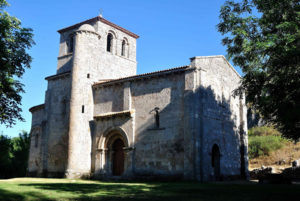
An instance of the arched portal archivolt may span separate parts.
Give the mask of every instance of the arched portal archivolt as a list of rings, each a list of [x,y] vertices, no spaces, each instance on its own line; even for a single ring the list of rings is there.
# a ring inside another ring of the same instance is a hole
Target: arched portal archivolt
[[[118,127],[116,128],[111,128],[106,130],[100,138],[97,146],[100,151],[101,157],[100,155],[101,160],[98,162],[100,162],[100,166],[102,170],[107,176],[111,175],[116,176],[120,176],[124,173],[126,172],[126,168],[128,161],[127,149],[129,145],[128,137],[127,136],[124,130]]]
[[[110,128],[106,130],[100,138],[98,142],[98,149],[109,149],[111,145],[112,141],[118,138],[119,138],[124,142],[124,146],[127,147],[129,146],[129,141],[127,135],[123,129],[119,127],[114,127],[116,128]]]

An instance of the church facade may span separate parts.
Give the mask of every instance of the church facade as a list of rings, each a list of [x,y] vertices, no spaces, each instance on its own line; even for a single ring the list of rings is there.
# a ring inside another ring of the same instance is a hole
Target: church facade
[[[233,96],[232,92],[238,87],[241,78],[234,69],[223,56],[204,56],[191,58],[188,65],[160,71],[136,75],[136,41],[139,36],[99,16],[60,30],[60,39],[57,74],[45,78],[48,82],[45,98],[45,103],[31,108],[32,117],[31,140],[28,171],[29,176],[81,178],[79,177],[141,179],[157,178],[207,181],[229,179],[247,178],[248,172],[246,107],[244,97]]]

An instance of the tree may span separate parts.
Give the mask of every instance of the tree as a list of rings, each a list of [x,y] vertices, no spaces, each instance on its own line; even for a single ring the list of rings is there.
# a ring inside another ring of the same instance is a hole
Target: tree
[[[235,92],[236,95],[245,92],[247,101],[262,115],[263,119],[277,127],[285,137],[298,141],[300,137],[300,39],[299,25],[300,23],[300,9],[299,0],[241,0],[238,2],[231,0],[225,2],[220,11],[220,22],[217,26],[219,31],[225,36],[221,42],[227,47],[228,58],[232,60],[235,65],[241,67],[244,74],[240,86]]]
[[[32,59],[26,51],[34,44],[32,30],[33,29],[27,28],[21,28],[21,22],[15,17],[10,16],[4,9],[9,4],[4,0],[0,0],[0,123],[8,126],[12,126],[16,120],[24,120],[21,116],[20,112],[22,111],[20,107],[21,103],[21,97],[20,93],[24,93],[23,84],[19,80],[23,75],[26,68],[30,68],[30,63]]]
[[[28,133],[24,131],[21,131],[23,132],[19,134],[19,137],[10,138],[6,136],[2,135],[0,135],[0,178],[22,177],[26,176],[26,172],[28,163],[29,150],[30,146],[30,137]]]
[[[11,147],[12,149],[11,145],[10,138],[6,137],[8,136],[0,135],[0,172],[0,178],[8,178],[11,173],[11,162],[12,160]]]
[[[29,134],[25,131],[21,131],[23,132],[19,134],[19,137],[16,137],[11,139],[12,149],[13,160],[12,161],[12,165],[14,172],[13,176],[16,177],[24,177],[26,174],[28,163],[29,152],[30,144],[30,138]]]

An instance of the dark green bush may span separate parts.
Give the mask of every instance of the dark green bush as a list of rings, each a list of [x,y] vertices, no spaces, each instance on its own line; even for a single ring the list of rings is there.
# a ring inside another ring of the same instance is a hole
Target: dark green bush
[[[282,138],[280,132],[279,132],[275,129],[272,127],[263,126],[265,127],[256,127],[252,128],[248,131],[249,143],[248,142],[249,146],[248,152],[250,159],[264,155],[268,155],[273,151],[277,150],[283,147],[286,140]]]

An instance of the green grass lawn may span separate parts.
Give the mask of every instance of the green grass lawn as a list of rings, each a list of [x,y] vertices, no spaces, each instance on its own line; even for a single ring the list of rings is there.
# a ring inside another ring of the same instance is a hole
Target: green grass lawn
[[[207,183],[175,182],[171,183],[155,182],[105,182],[85,180],[55,179],[25,178],[15,178],[17,179],[0,180],[0,200],[50,200],[92,200],[115,201],[121,200],[124,201],[131,200],[154,201],[158,200],[171,201],[191,200],[204,201],[226,200],[235,201],[248,201],[252,200],[259,201],[282,201],[291,200],[295,201],[300,199],[300,185],[272,185],[252,183]]]

